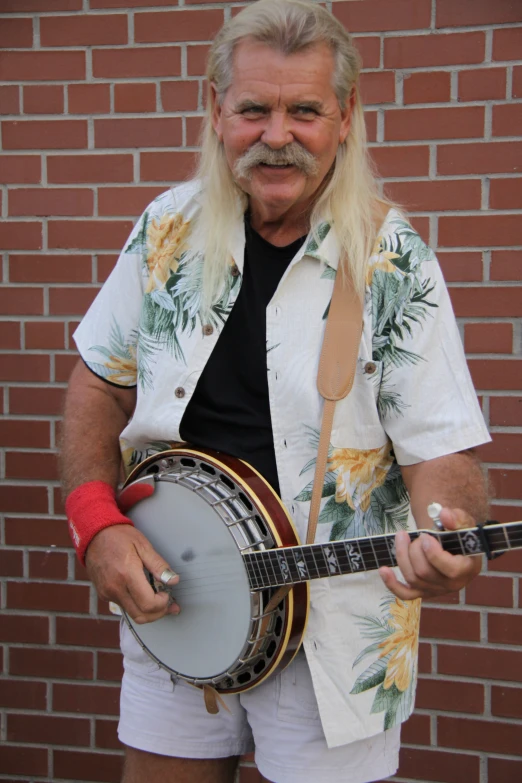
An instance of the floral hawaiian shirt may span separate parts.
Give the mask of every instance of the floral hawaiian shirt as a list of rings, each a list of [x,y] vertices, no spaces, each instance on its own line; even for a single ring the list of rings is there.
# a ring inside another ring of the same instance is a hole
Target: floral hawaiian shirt
[[[363,329],[353,389],[336,407],[316,540],[323,542],[415,528],[400,467],[480,445],[489,438],[470,379],[449,297],[435,256],[401,214],[391,209],[380,231],[368,267]],[[181,418],[240,290],[245,238],[243,216],[238,208],[237,229],[230,239],[230,273],[209,314],[203,319],[201,306],[202,258],[188,255],[200,206],[198,182],[189,182],[161,195],[148,207],[134,229],[114,269],[74,336],[82,357],[95,374],[118,386],[137,386],[137,409],[121,436],[122,456],[127,469],[178,440]],[[333,747],[368,737],[400,724],[413,710],[416,683],[420,601],[403,602],[388,592],[376,571],[312,581],[309,621],[304,642],[328,746]],[[306,533],[322,407],[316,383],[319,354],[340,251],[334,227],[324,221],[314,237],[310,236],[288,267],[267,309],[266,330],[270,408],[281,496],[303,540]]]

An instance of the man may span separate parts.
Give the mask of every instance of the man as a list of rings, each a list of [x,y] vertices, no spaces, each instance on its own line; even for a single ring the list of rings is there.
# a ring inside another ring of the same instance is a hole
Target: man
[[[466,367],[450,303],[435,257],[401,215],[380,197],[367,158],[363,115],[358,92],[358,58],[349,35],[323,7],[299,0],[258,0],[225,25],[212,46],[208,63],[209,103],[198,178],[155,199],[138,222],[114,270],[74,337],[82,358],[72,376],[67,405],[62,458],[68,517],[74,542],[100,595],[122,606],[137,623],[150,622],[181,609],[153,591],[143,573],[143,565],[158,579],[169,565],[125,518],[114,501],[122,454],[126,469],[179,439],[226,452],[251,463],[276,488],[305,539],[322,404],[316,385],[317,366],[335,274],[342,268],[364,300],[364,323],[352,393],[336,406],[317,541],[397,531],[396,550],[402,578],[392,569],[312,583],[310,617],[303,650],[286,670],[244,694],[225,697],[229,712],[207,715],[201,692],[179,680],[176,684],[141,649],[122,623],[122,639],[125,667],[119,732],[127,749],[124,783],[139,783],[157,778],[170,783],[232,783],[239,755],[256,747],[256,761],[265,780],[281,783],[362,783],[387,777],[397,769],[400,725],[413,710],[420,598],[463,588],[480,568],[480,560],[447,554],[430,535],[411,543],[403,528],[416,526],[408,512],[408,492],[417,526],[432,526],[425,509],[434,499],[444,505],[440,521],[450,529],[486,519],[486,496],[480,468],[470,449],[488,439]]]

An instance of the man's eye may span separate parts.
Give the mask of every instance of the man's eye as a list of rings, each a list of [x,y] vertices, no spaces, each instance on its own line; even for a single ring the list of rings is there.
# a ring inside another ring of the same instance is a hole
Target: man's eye
[[[317,110],[309,106],[298,106],[295,110],[297,114],[302,115],[317,115]]]
[[[266,113],[264,107],[260,106],[252,106],[250,107],[245,108],[240,112],[244,115],[251,114],[257,115]]]

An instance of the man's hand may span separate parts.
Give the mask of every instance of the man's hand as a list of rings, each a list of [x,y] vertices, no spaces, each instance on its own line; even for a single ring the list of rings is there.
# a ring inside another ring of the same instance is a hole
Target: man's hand
[[[87,570],[100,598],[114,602],[124,609],[136,623],[141,624],[154,621],[168,614],[178,614],[180,610],[179,606],[171,601],[168,591],[155,593],[144,572],[145,567],[159,583],[162,572],[170,568],[168,563],[154,550],[146,538],[135,528],[129,525],[115,525],[102,530],[93,538],[87,550],[86,559]],[[179,578],[176,574],[168,583],[169,588],[178,583]]]
[[[411,600],[417,598],[428,598],[459,590],[466,586],[480,571],[483,558],[458,555],[453,555],[443,550],[439,542],[429,534],[422,535],[412,543],[407,532],[403,531],[396,534],[396,559],[407,585],[400,583],[391,568],[385,567],[378,570],[387,588],[398,597],[404,600]],[[476,523],[469,514],[461,509],[453,509],[443,508],[440,514],[440,519],[445,529],[452,530],[463,528],[474,527]]]

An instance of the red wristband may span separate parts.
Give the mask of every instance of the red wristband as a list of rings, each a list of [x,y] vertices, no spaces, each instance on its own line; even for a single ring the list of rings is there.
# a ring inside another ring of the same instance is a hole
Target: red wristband
[[[79,560],[84,566],[86,550],[94,536],[103,529],[118,524],[133,524],[131,520],[122,514],[117,504],[115,491],[112,486],[102,481],[91,481],[77,487],[67,498],[65,505],[70,534]]]

